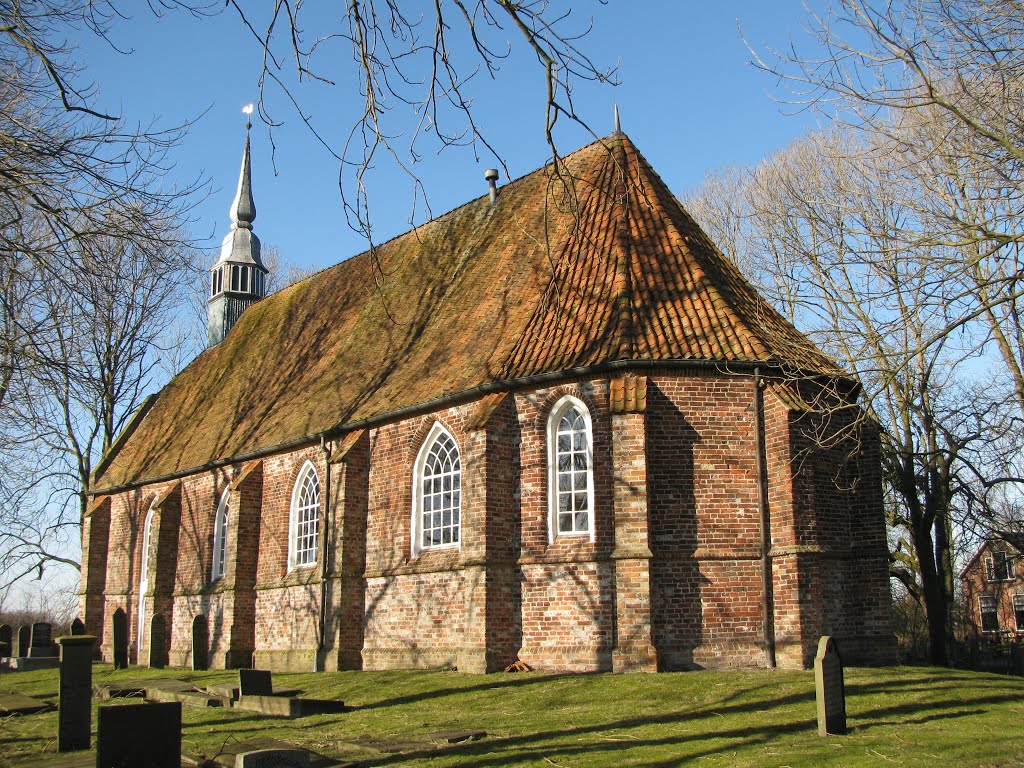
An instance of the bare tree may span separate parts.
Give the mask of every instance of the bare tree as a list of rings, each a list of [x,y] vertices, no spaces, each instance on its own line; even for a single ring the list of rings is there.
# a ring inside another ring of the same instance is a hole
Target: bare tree
[[[495,80],[520,46],[535,59],[541,73],[544,131],[557,169],[560,164],[554,129],[561,118],[590,130],[574,103],[574,87],[583,81],[614,82],[615,69],[599,67],[580,46],[594,20],[579,20],[577,9],[547,0],[454,0],[425,3],[421,7],[399,0],[355,0],[346,4],[337,21],[326,22],[303,4],[276,0],[260,15],[245,3],[228,1],[263,49],[259,111],[272,130],[278,123],[266,98],[268,86],[281,91],[320,143],[340,162],[339,185],[348,224],[373,243],[366,175],[382,156],[399,167],[411,180],[415,203],[427,193],[414,168],[421,156],[425,136],[433,137],[435,150],[467,145],[477,156],[483,150],[505,165],[473,111],[474,80],[482,76]],[[362,101],[361,112],[339,145],[316,128],[295,88],[304,81],[330,85],[352,81],[354,75]]]
[[[810,39],[783,52],[755,53],[756,63],[788,84],[793,102],[818,109],[867,135],[874,150],[891,156],[894,181],[910,179],[915,193],[904,201],[906,217],[893,224],[888,236],[893,243],[932,249],[936,273],[960,286],[960,293],[951,296],[953,310],[947,323],[935,329],[938,336],[981,317],[989,329],[992,344],[1012,382],[1018,408],[1024,413],[1024,339],[1018,307],[1022,292],[1020,249],[1024,236],[1024,5],[1018,0],[909,0],[893,3],[870,0],[839,0],[823,15],[809,15]]]
[[[976,384],[969,367],[984,348],[989,332],[980,317],[965,320],[961,263],[956,246],[913,242],[892,233],[910,228],[928,191],[903,172],[901,157],[885,151],[887,143],[872,144],[862,135],[838,130],[809,136],[743,174],[732,168],[687,201],[690,210],[731,215],[734,220],[714,222],[711,227],[734,233],[733,241],[765,292],[794,321],[855,374],[865,390],[866,415],[881,423],[887,514],[894,533],[892,571],[912,597],[922,602],[928,619],[930,656],[935,663],[947,663],[952,632],[954,532],[963,531],[966,521],[987,519],[992,494],[1021,478],[988,451],[991,439],[1013,425],[1005,409],[1008,390]],[[962,333],[947,331],[954,316]],[[725,205],[717,198],[725,189],[730,197]]]
[[[183,130],[159,131],[133,127],[96,107],[94,90],[82,79],[68,39],[77,34],[104,35],[118,9],[108,3],[82,0],[23,0],[0,5],[0,386],[0,470],[3,507],[0,519],[0,570],[5,584],[41,571],[46,561],[76,566],[78,532],[91,470],[150,385],[153,354],[178,291],[186,243],[183,226],[195,187],[174,189],[165,185],[166,157]]]

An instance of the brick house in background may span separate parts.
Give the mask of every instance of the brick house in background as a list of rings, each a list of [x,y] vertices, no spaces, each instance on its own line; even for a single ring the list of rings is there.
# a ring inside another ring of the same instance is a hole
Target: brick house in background
[[[83,530],[82,617],[111,658],[115,624],[127,629],[133,659],[145,662],[156,630],[174,665],[245,666],[290,670],[456,666],[463,671],[497,671],[517,659],[550,670],[665,670],[735,665],[808,666],[821,633],[833,634],[848,661],[883,662],[894,660],[877,434],[857,419],[856,387],[843,371],[765,303],[701,231],[627,137],[619,131],[566,157],[560,175],[546,167],[261,301],[264,272],[255,235],[247,142],[232,227],[211,277],[210,346],[142,408],[97,468]]]
[[[964,611],[969,634],[975,638],[1021,637],[1024,633],[1024,568],[1021,563],[1021,557],[1024,552],[1024,534],[1008,532],[997,532],[981,545],[960,573],[964,603]]]

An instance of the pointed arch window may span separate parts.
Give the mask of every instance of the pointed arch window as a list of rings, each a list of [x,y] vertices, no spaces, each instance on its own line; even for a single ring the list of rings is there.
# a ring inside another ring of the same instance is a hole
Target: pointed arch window
[[[560,536],[593,536],[593,443],[590,413],[585,404],[576,397],[566,396],[556,402],[549,416],[547,428],[549,508],[549,542]]]
[[[307,461],[300,472],[293,490],[291,503],[289,547],[289,569],[315,566],[318,555],[318,549],[320,514],[320,487],[318,475],[312,463]]]
[[[228,536],[230,490],[225,490],[217,507],[214,524],[213,555],[212,559],[211,580],[215,581],[223,577],[226,571],[227,536]]]
[[[412,532],[413,555],[423,550],[459,546],[461,534],[461,461],[459,449],[453,437],[439,424],[434,424],[417,457],[414,467],[414,502]]]
[[[150,579],[150,562],[152,557],[153,529],[156,507],[150,507],[145,520],[142,543],[137,618],[137,641],[139,650],[145,646],[147,615],[146,595],[149,591]]]

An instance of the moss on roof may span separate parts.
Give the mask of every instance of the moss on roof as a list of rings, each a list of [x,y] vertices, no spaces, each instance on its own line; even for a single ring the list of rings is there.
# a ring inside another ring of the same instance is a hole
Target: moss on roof
[[[626,136],[617,133],[567,156],[560,176],[548,166],[503,187],[493,208],[484,196],[372,250],[351,258],[250,307],[220,344],[203,352],[164,388],[132,433],[102,467],[93,489],[120,487],[315,438],[320,433],[484,385],[617,360],[694,360],[773,363],[834,376],[844,372],[766,304],[697,226]]]

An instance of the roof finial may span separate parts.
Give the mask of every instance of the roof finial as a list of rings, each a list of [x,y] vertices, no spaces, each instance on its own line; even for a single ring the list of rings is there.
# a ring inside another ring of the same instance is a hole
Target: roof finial
[[[253,104],[248,104],[241,109],[247,118],[245,145],[237,192],[230,211],[231,219],[236,228],[252,229],[252,223],[256,217],[256,210],[252,193],[250,163],[250,149],[249,132],[251,128],[251,121],[250,116],[253,110]]]
[[[614,103],[614,134],[620,134],[621,132],[619,109],[617,103]]]

